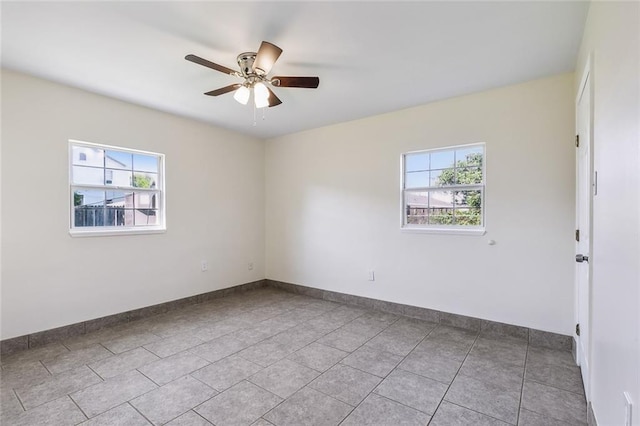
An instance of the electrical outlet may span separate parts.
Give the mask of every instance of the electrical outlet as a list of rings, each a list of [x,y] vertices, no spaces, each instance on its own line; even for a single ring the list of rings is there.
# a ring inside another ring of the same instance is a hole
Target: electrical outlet
[[[375,281],[375,274],[374,270],[369,270],[368,273],[368,280],[371,281]]]
[[[632,426],[632,408],[633,406],[630,394],[628,392],[624,392],[623,394],[625,399],[625,426]]]
[[[249,270],[253,270],[254,266],[253,262],[249,262],[247,266],[248,271]]]
[[[201,271],[204,272],[208,270],[208,262],[204,260],[202,260],[201,263]]]

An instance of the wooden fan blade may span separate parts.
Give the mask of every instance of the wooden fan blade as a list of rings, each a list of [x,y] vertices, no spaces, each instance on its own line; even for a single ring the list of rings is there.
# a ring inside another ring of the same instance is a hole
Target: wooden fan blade
[[[190,54],[185,56],[186,61],[187,60],[201,65],[215,70],[226,74],[235,75],[237,74],[237,71],[231,69],[226,67],[209,61],[205,59],[199,57],[195,55]]]
[[[269,107],[273,107],[281,104],[282,102],[275,94],[272,90],[267,87],[268,92],[269,90],[268,105]]]
[[[227,86],[211,91],[204,93],[205,95],[214,96],[218,96],[226,93],[231,92],[236,90],[242,86],[241,84],[234,84]]]
[[[257,74],[264,75],[268,74],[271,69],[281,54],[283,50],[271,43],[264,41],[262,41],[261,45],[257,53],[255,60],[253,64],[253,69]]]
[[[284,76],[276,76],[271,79],[273,85],[279,87],[286,87],[309,88],[317,88],[319,85],[319,77],[306,77]]]

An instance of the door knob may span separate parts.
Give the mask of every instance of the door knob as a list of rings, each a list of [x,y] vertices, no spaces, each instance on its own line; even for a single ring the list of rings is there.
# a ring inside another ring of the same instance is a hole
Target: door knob
[[[581,263],[586,261],[587,262],[589,261],[589,257],[585,255],[579,254],[577,254],[576,257],[576,262]]]

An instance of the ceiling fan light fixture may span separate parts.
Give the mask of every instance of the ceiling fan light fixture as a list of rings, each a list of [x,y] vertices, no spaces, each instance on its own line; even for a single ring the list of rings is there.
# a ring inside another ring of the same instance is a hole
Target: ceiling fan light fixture
[[[234,95],[234,99],[238,102],[243,105],[247,105],[250,95],[250,90],[244,85],[239,88],[236,91]]]
[[[269,106],[269,92],[266,86],[263,83],[259,82],[254,85],[254,96],[255,106],[258,108],[263,108]]]

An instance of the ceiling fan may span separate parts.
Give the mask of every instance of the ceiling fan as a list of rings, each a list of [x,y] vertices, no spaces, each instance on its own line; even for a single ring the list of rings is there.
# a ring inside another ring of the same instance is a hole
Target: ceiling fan
[[[247,104],[252,91],[254,95],[254,104],[258,108],[278,106],[282,102],[266,84],[278,87],[315,88],[319,87],[319,77],[275,76],[270,78],[267,76],[276,61],[282,53],[282,49],[271,43],[262,41],[258,52],[246,52],[238,55],[237,62],[241,71],[237,71],[209,61],[192,54],[185,56],[186,60],[199,64],[223,73],[242,78],[245,82],[232,84],[212,91],[206,92],[205,95],[216,96],[235,91],[234,97],[240,104]]]

